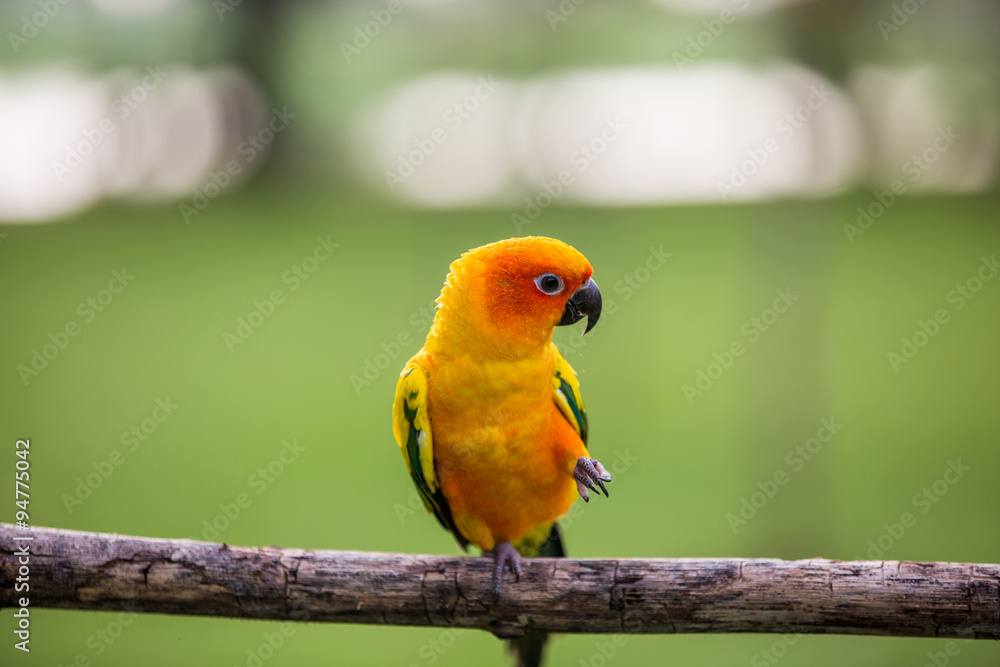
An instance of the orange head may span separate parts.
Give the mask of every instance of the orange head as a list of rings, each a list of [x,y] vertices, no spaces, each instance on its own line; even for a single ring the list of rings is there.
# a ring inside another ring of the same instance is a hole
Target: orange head
[[[585,333],[595,325],[601,313],[601,294],[592,278],[593,270],[586,258],[572,247],[558,240],[540,237],[528,237],[504,240],[471,250],[453,263],[439,301],[440,307],[431,336],[453,335],[472,344],[480,341],[496,353],[516,353],[549,342],[554,326],[572,324],[588,316]]]

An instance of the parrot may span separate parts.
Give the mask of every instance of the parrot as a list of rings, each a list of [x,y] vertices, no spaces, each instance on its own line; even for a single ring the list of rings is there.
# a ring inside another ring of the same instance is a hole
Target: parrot
[[[552,238],[526,237],[503,240],[470,250],[451,263],[424,346],[406,363],[398,379],[393,406],[393,432],[407,469],[426,508],[466,551],[471,543],[493,560],[492,585],[494,605],[499,601],[505,570],[519,580],[522,557],[562,557],[566,555],[556,521],[568,511],[578,496],[589,503],[589,492],[609,496],[606,485],[612,478],[604,466],[587,452],[588,420],[576,374],[552,341],[554,328],[587,320],[583,335],[592,330],[601,315],[602,298],[589,261],[572,246]],[[532,633],[511,643],[521,665],[540,665],[546,635]]]

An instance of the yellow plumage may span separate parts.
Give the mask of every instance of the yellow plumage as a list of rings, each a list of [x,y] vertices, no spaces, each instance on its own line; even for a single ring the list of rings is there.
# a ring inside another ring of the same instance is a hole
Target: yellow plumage
[[[544,540],[553,522],[567,511],[578,494],[573,472],[579,458],[589,456],[584,443],[588,429],[577,377],[550,339],[572,293],[590,281],[592,270],[586,259],[571,247],[551,239],[528,238],[506,241],[473,250],[452,264],[426,344],[407,364],[399,378],[394,407],[394,433],[408,468],[427,505],[464,546],[469,541],[486,551],[501,542],[512,542],[529,556]],[[533,281],[546,274],[557,274],[564,284],[559,295],[544,294]]]

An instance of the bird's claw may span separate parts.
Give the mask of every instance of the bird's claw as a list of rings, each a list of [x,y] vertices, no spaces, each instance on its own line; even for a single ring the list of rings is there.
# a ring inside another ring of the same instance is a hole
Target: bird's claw
[[[610,482],[613,478],[598,460],[581,456],[578,460],[573,473],[577,483],[578,492],[585,502],[589,502],[589,494],[587,488],[599,494],[598,487],[606,497],[610,497],[604,482]]]
[[[521,572],[521,557],[518,551],[514,548],[510,542],[501,542],[496,544],[494,548],[491,552],[494,560],[493,582],[494,604],[498,602],[502,586],[503,580],[504,569],[508,567],[515,576],[516,581],[519,581]]]

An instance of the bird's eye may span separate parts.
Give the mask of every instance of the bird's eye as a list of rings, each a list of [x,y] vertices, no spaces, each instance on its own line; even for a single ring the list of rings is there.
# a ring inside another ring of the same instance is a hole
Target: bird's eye
[[[547,273],[537,277],[534,281],[539,290],[548,295],[554,295],[559,293],[563,290],[564,286],[563,280],[557,275],[551,273]]]

